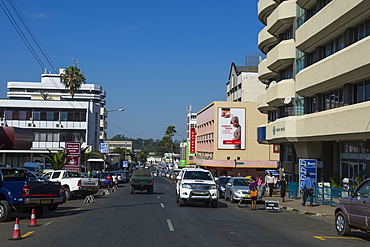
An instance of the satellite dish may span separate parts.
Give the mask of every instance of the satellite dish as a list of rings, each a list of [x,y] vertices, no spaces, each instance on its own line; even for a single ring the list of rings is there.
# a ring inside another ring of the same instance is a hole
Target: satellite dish
[[[285,97],[284,102],[284,104],[289,104],[292,100],[292,98],[288,96],[289,97]]]
[[[270,85],[271,86],[276,84],[277,82],[275,80],[271,82]]]

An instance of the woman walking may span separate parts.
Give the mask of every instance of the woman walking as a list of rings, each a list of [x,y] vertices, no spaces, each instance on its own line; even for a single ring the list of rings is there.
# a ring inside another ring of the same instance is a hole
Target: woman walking
[[[280,197],[282,198],[282,202],[285,202],[286,191],[287,181],[285,180],[285,176],[282,176],[282,178],[279,182],[280,188]]]
[[[251,210],[256,210],[257,196],[258,196],[257,183],[255,177],[252,176],[251,179],[251,181],[249,185],[250,193],[251,198],[252,206]]]

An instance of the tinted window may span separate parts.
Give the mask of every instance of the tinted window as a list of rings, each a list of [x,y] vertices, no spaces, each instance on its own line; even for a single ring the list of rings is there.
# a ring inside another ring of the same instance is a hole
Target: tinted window
[[[2,172],[4,181],[27,181],[27,178],[25,170],[6,169],[2,169],[1,172]]]

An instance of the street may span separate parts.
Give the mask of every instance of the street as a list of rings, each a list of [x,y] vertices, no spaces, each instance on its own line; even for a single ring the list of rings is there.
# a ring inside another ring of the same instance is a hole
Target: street
[[[28,215],[20,213],[20,231],[24,239],[13,241],[7,240],[12,236],[15,218],[0,224],[0,246],[20,246],[24,247],[39,246],[162,246],[324,246],[370,246],[370,235],[354,230],[352,235],[348,237],[341,237],[336,234],[334,226],[334,217],[315,217],[302,215],[284,210],[279,213],[273,212],[265,212],[263,204],[257,204],[257,211],[251,211],[249,206],[243,205],[239,208],[236,203],[225,202],[223,198],[219,200],[218,208],[212,208],[208,205],[194,203],[181,207],[176,203],[174,185],[167,178],[155,177],[155,193],[137,192],[131,196],[128,191],[128,184],[121,184],[119,190],[106,196],[99,193],[95,196],[96,202],[89,204],[83,204],[83,199],[74,199],[61,206],[56,210],[48,213],[37,219],[38,227],[30,228]]]

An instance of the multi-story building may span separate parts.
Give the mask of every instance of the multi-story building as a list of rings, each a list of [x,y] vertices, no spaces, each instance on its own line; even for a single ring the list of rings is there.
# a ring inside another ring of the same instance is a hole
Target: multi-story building
[[[83,84],[80,89],[76,91],[73,99],[60,80],[60,74],[43,74],[40,82],[9,82],[8,85],[9,92],[7,93],[8,99],[0,99],[0,126],[17,127],[27,129],[32,131],[33,137],[32,145],[29,150],[6,150],[0,149],[1,161],[3,165],[21,166],[24,162],[36,160],[43,160],[40,154],[49,152],[46,150],[57,150],[65,146],[65,142],[78,142],[82,143],[82,147],[91,146],[91,150],[98,150],[99,146],[100,122],[100,113],[105,104],[105,92],[100,85],[92,84]]]
[[[265,26],[258,35],[258,48],[268,56],[260,63],[258,72],[259,78],[268,88],[258,98],[258,110],[268,115],[269,123],[259,128],[259,143],[280,144],[281,153],[280,161],[285,171],[293,174],[293,179],[298,180],[299,160],[306,159],[318,160],[318,164],[316,177],[329,181],[329,177],[350,178],[353,183],[355,179],[370,175],[369,167],[370,163],[370,130],[369,125],[370,101],[370,58],[366,55],[369,51],[370,39],[370,1],[364,0],[288,0],[284,1],[260,0],[258,4],[258,18]]]
[[[210,104],[197,113],[196,148],[196,156],[193,163],[211,170],[216,176],[225,175],[235,175],[239,173],[243,176],[251,175],[255,176],[264,174],[264,170],[277,168],[278,153],[274,152],[273,145],[261,145],[256,141],[257,130],[257,126],[265,124],[267,120],[266,116],[258,111],[256,102],[239,102],[215,101]],[[233,122],[238,121],[238,126]],[[240,133],[239,138],[237,138],[237,133]]]
[[[234,62],[231,65],[228,84],[227,82],[226,87],[226,101],[241,102],[257,102],[257,96],[266,89],[263,84],[259,83],[257,69],[258,61],[255,66],[236,66]],[[259,59],[259,57],[254,56],[253,58]]]
[[[133,148],[132,145],[132,141],[116,141],[108,140],[104,142],[108,145],[109,149],[109,153],[111,153],[117,148],[126,149],[132,152]]]

